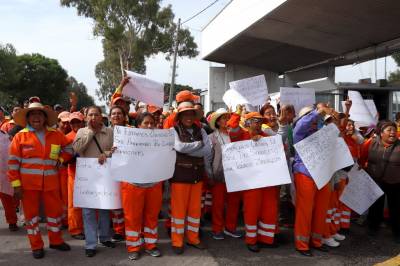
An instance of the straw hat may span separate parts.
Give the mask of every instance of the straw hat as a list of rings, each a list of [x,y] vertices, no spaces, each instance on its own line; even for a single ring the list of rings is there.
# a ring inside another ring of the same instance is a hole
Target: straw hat
[[[245,115],[245,120],[254,119],[252,118],[257,119],[264,119],[264,117],[258,112],[251,112]]]
[[[216,129],[215,125],[217,120],[222,116],[229,113],[226,109],[222,108],[220,108],[214,112],[210,117],[209,123],[210,127],[214,130],[216,130]]]
[[[28,108],[25,108],[18,111],[14,116],[14,120],[16,124],[21,126],[26,127],[27,123],[27,116],[28,112],[32,111],[37,110],[43,111],[46,114],[47,118],[47,124],[48,126],[52,126],[56,124],[58,120],[57,115],[58,114],[51,109],[52,108],[47,108],[42,105],[41,103],[35,102],[30,104],[29,104]]]
[[[192,102],[182,102],[178,105],[177,110],[177,114],[175,118],[175,120],[178,120],[180,114],[187,111],[194,111],[197,117],[200,117],[200,113],[198,109],[194,108],[194,106]]]

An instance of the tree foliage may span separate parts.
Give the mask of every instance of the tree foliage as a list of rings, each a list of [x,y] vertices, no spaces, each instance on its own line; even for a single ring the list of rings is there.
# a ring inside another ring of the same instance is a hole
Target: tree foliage
[[[88,95],[86,86],[81,82],[79,82],[73,77],[71,76],[67,78],[68,86],[64,93],[62,94],[60,104],[65,107],[69,107],[70,103],[69,102],[69,96],[71,92],[75,93],[78,99],[78,103],[77,107],[79,111],[80,110],[84,107],[86,107],[91,106],[95,104],[95,102],[92,96]]]
[[[400,70],[396,70],[396,71],[390,73],[388,79],[389,82],[392,83],[400,83]],[[395,61],[398,67],[400,67],[400,52],[396,52],[398,53],[393,54],[392,57]]]
[[[144,74],[146,70],[145,61],[151,56],[162,52],[168,60],[173,53],[173,43],[177,24],[173,22],[174,16],[171,6],[163,7],[160,6],[160,0],[60,0],[62,6],[75,7],[79,15],[93,19],[94,23],[93,32],[95,36],[103,37],[103,46],[104,60],[98,63],[95,71],[100,87],[97,93],[100,98],[104,100],[108,100],[112,91],[121,78],[123,69],[129,69]],[[198,55],[197,47],[192,36],[187,29],[181,29],[178,34],[179,46],[178,55],[183,56],[194,57]]]

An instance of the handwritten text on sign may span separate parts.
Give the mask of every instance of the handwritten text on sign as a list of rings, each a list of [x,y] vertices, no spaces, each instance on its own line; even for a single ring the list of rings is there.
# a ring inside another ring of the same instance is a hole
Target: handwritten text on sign
[[[349,98],[352,102],[352,106],[350,110],[350,115],[352,120],[356,121],[357,126],[366,126],[375,125],[376,121],[366,103],[359,92],[357,91],[348,91],[348,96]]]
[[[176,153],[174,149],[174,129],[163,130],[159,129],[149,130],[151,129],[141,129],[116,126],[114,129],[114,144],[117,148],[113,155],[111,168],[112,175],[116,180],[134,183],[149,183],[162,181],[172,177],[174,170],[176,158]]]
[[[102,209],[121,209],[120,183],[112,179],[110,171],[111,161],[107,159],[106,164],[100,165],[97,158],[77,158],[75,182],[74,185],[74,193],[73,202],[75,207]]]
[[[314,106],[312,105],[316,103],[315,94],[315,90],[311,88],[299,88],[281,87],[280,90],[280,101],[281,105],[285,105],[289,104],[293,105],[295,109],[296,115],[298,115],[300,110],[304,107],[309,106]]]
[[[266,101],[268,97],[268,90],[266,81],[264,75],[261,75],[253,77],[235,81],[229,83],[230,89],[231,89],[239,93],[244,100],[245,101],[239,104],[249,104],[254,106],[263,105]]]
[[[349,178],[349,184],[345,188],[340,198],[340,201],[360,215],[364,213],[377,199],[381,197],[384,193],[376,183],[372,179],[363,169],[358,170],[358,165],[355,165],[348,174]]]
[[[281,136],[264,137],[256,142],[251,140],[245,141],[241,141],[223,145],[222,156],[223,154],[223,165],[225,178],[228,192],[240,191],[291,183],[290,176],[283,147]]]
[[[346,144],[342,138],[338,137],[339,133],[338,129],[334,124],[330,124],[310,136],[295,144],[294,146],[296,150],[310,174],[319,189],[326,185],[331,178],[334,172],[345,167],[352,165],[354,162],[350,152]]]

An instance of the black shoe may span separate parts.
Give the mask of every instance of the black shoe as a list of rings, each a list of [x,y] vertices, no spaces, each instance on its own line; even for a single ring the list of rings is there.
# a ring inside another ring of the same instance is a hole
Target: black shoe
[[[74,235],[71,235],[71,237],[77,240],[85,240],[85,235],[82,233]]]
[[[278,244],[274,242],[274,243],[271,244],[259,242],[256,244],[260,247],[258,248],[278,248],[279,246]]]
[[[123,235],[119,234],[114,234],[113,238],[112,236],[112,241],[114,242],[118,242],[125,241],[125,237]]]
[[[257,253],[258,252],[260,252],[260,249],[258,245],[257,244],[251,245],[252,244],[247,244],[247,247],[249,251]]]
[[[20,230],[18,229],[20,228],[16,225],[18,224],[9,224],[9,230],[12,232]]]
[[[115,243],[114,243],[111,241],[102,241],[104,242],[100,242],[103,246],[111,248],[115,248],[116,247]]]
[[[315,249],[322,252],[329,252],[329,248],[325,245],[323,245],[319,247],[314,247],[314,249]]]
[[[172,246],[172,249],[175,254],[179,255],[183,254],[184,250],[184,249],[185,248],[181,247]]]
[[[150,250],[146,249],[145,252],[148,254],[153,257],[161,257],[162,254],[161,254],[160,250],[156,247],[154,247],[154,248]]]
[[[32,254],[35,259],[40,259],[44,257],[44,249],[40,249],[36,250],[34,250],[33,249]]]
[[[295,250],[298,252],[303,256],[310,257],[314,256],[313,255],[311,251],[312,250]]]
[[[50,246],[48,246],[52,249],[55,249],[61,251],[70,251],[71,249],[71,248],[68,244],[64,242],[64,243],[57,245],[50,244]]]
[[[94,249],[85,249],[85,253],[86,257],[94,257],[96,254],[96,250]]]
[[[204,250],[208,248],[201,242],[200,242],[197,244],[187,243],[187,245],[195,248],[200,250]]]

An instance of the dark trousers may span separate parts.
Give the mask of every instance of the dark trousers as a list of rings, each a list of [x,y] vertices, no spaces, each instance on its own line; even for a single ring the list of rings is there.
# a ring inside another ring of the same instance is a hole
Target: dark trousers
[[[385,195],[387,196],[390,219],[390,222],[392,227],[392,231],[395,236],[400,236],[400,183],[394,184],[381,183],[377,185],[379,185],[385,194],[376,201],[369,209],[368,218],[368,222],[370,230],[378,230],[381,223],[383,219],[383,214],[385,198]]]

